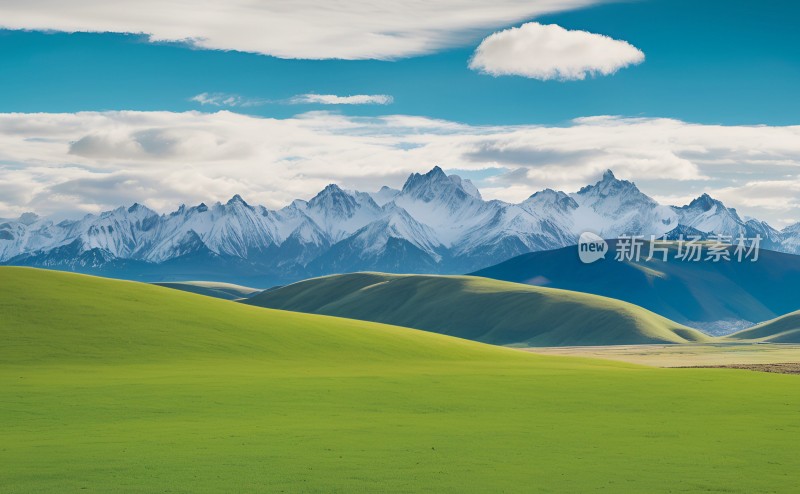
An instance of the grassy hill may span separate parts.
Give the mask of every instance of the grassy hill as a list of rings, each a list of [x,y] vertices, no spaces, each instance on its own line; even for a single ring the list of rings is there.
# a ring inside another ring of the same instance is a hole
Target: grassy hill
[[[494,279],[592,293],[630,302],[682,324],[720,334],[772,319],[781,315],[800,309],[800,300],[796,295],[800,290],[800,256],[762,250],[757,262],[683,262],[674,259],[675,246],[667,263],[657,258],[646,262],[647,246],[643,250],[644,254],[639,262],[614,261],[614,245],[612,241],[607,259],[584,265],[579,260],[576,247],[526,254],[472,274]]]
[[[799,466],[800,427],[796,419],[800,403],[795,376],[708,369],[660,369],[583,359],[543,357],[420,331],[349,320],[263,309],[150,285],[19,268],[0,268],[0,488],[4,492],[334,492],[593,492],[739,492],[792,491]]]
[[[730,339],[741,340],[756,340],[761,342],[780,343],[800,343],[800,311],[791,313],[753,327],[746,330],[735,333],[729,336]]]
[[[539,346],[635,344],[644,343],[679,343],[708,340],[703,334],[628,303],[587,294],[465,276],[397,275],[377,273],[357,273],[311,279],[259,294],[243,303],[279,309],[336,316],[399,325],[493,344]]]
[[[160,286],[223,299],[228,300],[235,300],[249,297],[260,292],[262,290],[234,284],[219,282],[195,281],[187,281],[185,282],[157,282],[152,284]]]
[[[431,358],[455,359],[471,353],[483,356],[496,350],[471,343],[399,328],[346,320],[267,310],[141,283],[106,279],[69,273],[23,268],[0,267],[0,306],[3,316],[0,351],[0,364],[25,364],[33,361],[38,365],[77,362],[87,363],[170,362],[184,359],[253,358],[263,361],[272,359],[308,363],[317,357],[349,363],[355,355],[364,363],[372,360]]]

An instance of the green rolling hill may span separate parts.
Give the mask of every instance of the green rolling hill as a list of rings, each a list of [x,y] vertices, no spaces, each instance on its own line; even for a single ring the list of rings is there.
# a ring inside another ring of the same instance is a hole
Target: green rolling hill
[[[137,282],[121,281],[67,273],[26,268],[1,267],[2,287],[0,306],[3,316],[2,336],[4,345],[0,346],[0,363],[49,365],[73,362],[118,363],[169,362],[183,359],[250,358],[308,363],[315,358],[348,362],[356,356],[365,363],[374,359],[459,358],[472,353],[482,356],[497,350],[462,340],[455,340],[417,331],[347,320],[268,310]]]
[[[187,281],[185,282],[155,282],[152,284],[160,286],[223,299],[228,300],[234,300],[251,297],[262,290],[234,284],[219,282],[195,281]]]
[[[703,334],[628,303],[594,295],[463,276],[397,275],[377,273],[356,273],[311,279],[259,294],[245,301],[247,304],[286,310],[327,315],[399,325],[499,345],[550,346],[600,345],[658,343],[680,343],[709,340]]]
[[[23,268],[0,268],[0,491],[13,493],[42,492],[130,493],[149,492],[442,492],[695,492],[788,492],[795,488],[794,474],[800,467],[800,430],[796,418],[800,405],[795,376],[712,369],[658,369],[597,360],[541,356],[420,331],[365,322],[265,309],[150,285]]]
[[[643,248],[641,261],[614,261],[615,244],[612,240],[607,258],[591,264],[580,263],[575,246],[556,250],[525,254],[472,274],[487,278],[590,293],[626,301],[642,307],[675,321],[714,334],[726,334],[800,309],[800,300],[796,295],[800,290],[800,256],[761,250],[757,262],[713,261],[683,262],[674,259],[676,248],[672,247],[668,263],[656,258],[647,262],[647,245]]]
[[[800,311],[794,312],[736,333],[729,335],[728,339],[743,340],[752,340],[761,342],[780,343],[800,343]]]

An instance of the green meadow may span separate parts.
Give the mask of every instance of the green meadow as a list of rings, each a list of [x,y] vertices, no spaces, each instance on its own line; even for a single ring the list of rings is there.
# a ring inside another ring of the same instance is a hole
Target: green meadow
[[[263,292],[242,302],[247,304],[278,309],[328,315],[398,325],[499,345],[548,347],[553,346],[682,343],[693,341],[711,341],[709,337],[699,331],[682,325],[633,304],[592,294],[513,283],[472,276],[404,275],[366,272],[319,277]]]
[[[346,319],[271,310],[150,285],[21,268],[0,269],[0,493],[41,492],[344,492],[789,492],[796,489],[800,465],[800,381],[796,376],[721,369],[660,369],[608,361],[531,354],[422,331]]]

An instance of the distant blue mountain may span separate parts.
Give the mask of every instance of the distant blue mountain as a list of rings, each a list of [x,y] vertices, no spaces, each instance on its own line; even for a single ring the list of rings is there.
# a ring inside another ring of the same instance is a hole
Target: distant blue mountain
[[[733,248],[729,248],[730,261],[713,262],[704,254],[701,261],[683,261],[675,259],[677,247],[672,244],[666,263],[659,255],[648,261],[649,250],[646,246],[639,261],[615,261],[616,241],[611,241],[607,257],[591,264],[583,264],[579,259],[576,246],[543,252],[528,253],[478,271],[474,275],[505,281],[572,290],[601,295],[633,303],[680,323],[703,330],[711,334],[729,333],[800,309],[800,256],[760,249],[758,260],[738,262]]]

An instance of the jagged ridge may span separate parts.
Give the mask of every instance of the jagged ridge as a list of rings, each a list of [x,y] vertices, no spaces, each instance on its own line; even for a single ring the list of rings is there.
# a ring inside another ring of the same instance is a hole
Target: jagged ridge
[[[619,235],[700,235],[706,238],[715,234],[753,237],[758,234],[764,239],[763,248],[800,254],[800,223],[779,231],[762,221],[741,218],[735,210],[704,194],[683,207],[661,206],[629,181],[617,179],[609,169],[597,183],[570,194],[549,189],[535,193],[519,204],[483,200],[477,188],[467,179],[447,174],[438,166],[424,174],[411,174],[401,190],[384,187],[376,193],[347,191],[332,183],[309,201],[297,200],[277,211],[249,204],[238,194],[224,204],[185,206],[163,216],[140,204],[57,224],[29,213],[0,225],[0,263],[39,266],[159,280],[187,277],[201,268],[213,279],[235,281],[257,276],[270,281],[289,281],[307,276],[370,269],[401,272],[456,273],[478,269],[527,252],[548,250],[574,244],[582,231],[592,231],[610,239]]]

